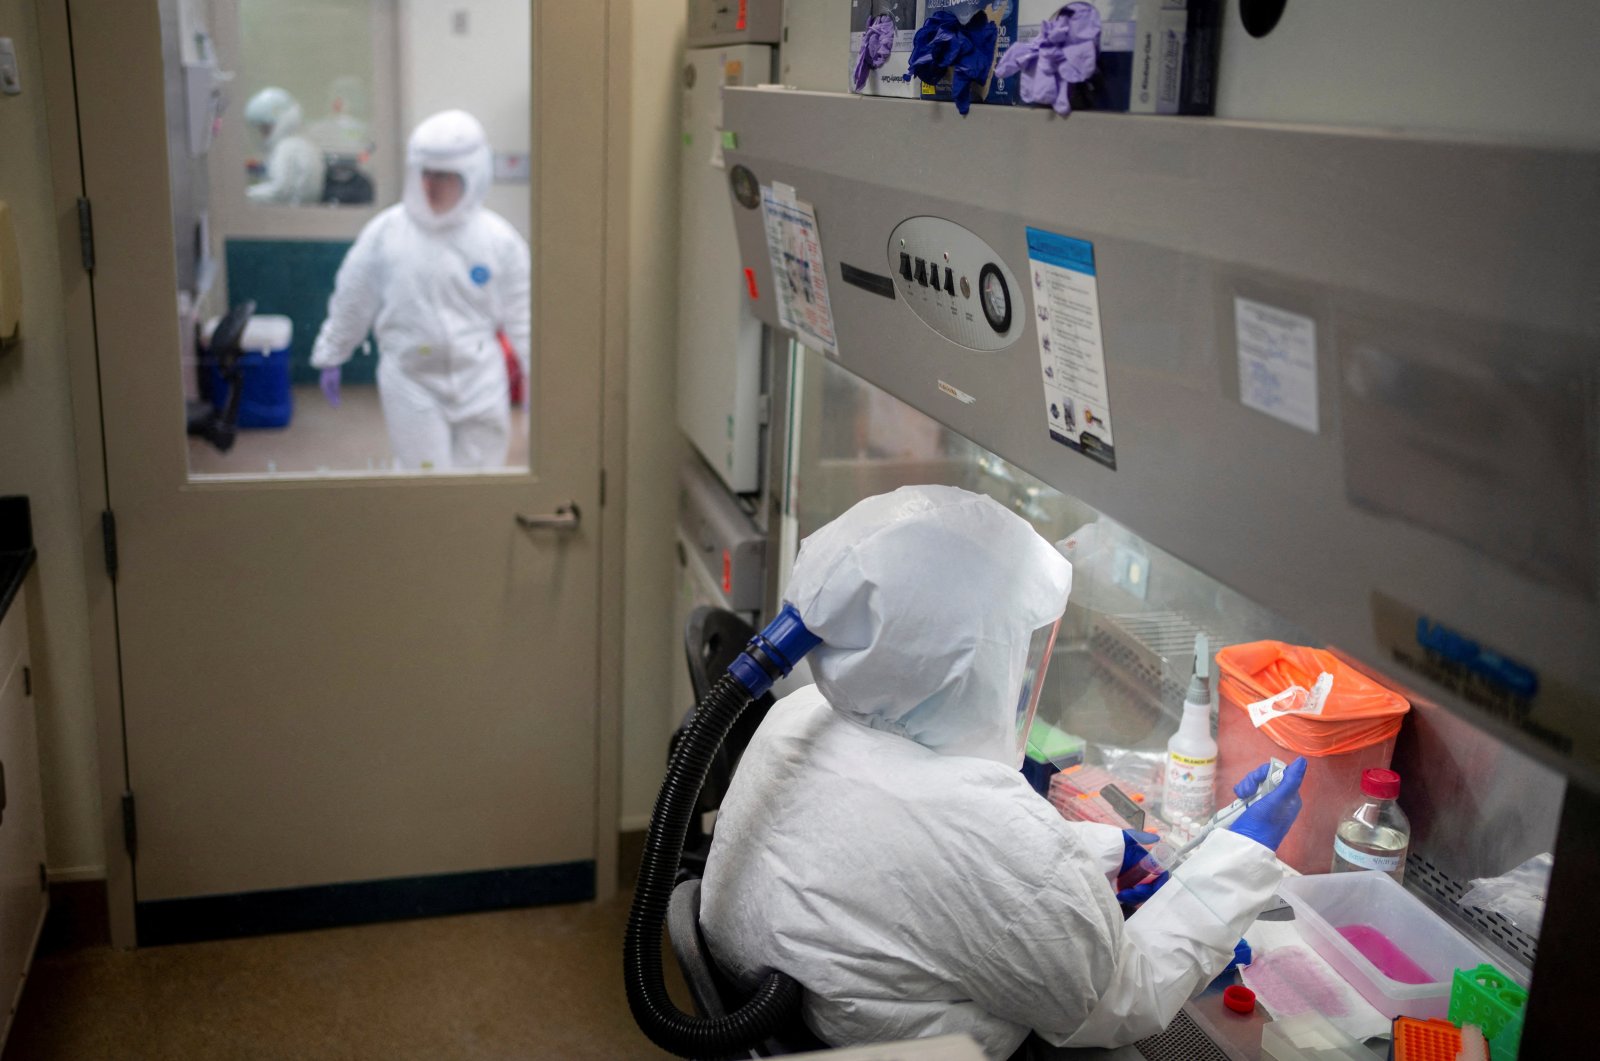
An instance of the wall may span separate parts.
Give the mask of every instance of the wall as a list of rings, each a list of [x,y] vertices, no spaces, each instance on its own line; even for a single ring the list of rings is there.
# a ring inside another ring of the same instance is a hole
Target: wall
[[[1594,62],[1594,42],[1600,35],[1600,6],[1584,0],[1560,0],[1516,12],[1490,0],[1469,0],[1448,5],[1390,3],[1386,0],[1342,0],[1337,4],[1292,0],[1274,32],[1257,41],[1244,33],[1230,3],[1223,41],[1218,116],[1243,119],[1387,126],[1524,140],[1600,143],[1600,65]]]
[[[446,108],[468,110],[482,122],[497,153],[530,151],[530,108],[531,0],[402,0],[400,11],[400,126],[408,132],[421,119]],[[526,238],[529,234],[530,206],[528,184],[493,184],[486,204],[510,221]],[[465,31],[456,32],[456,18],[465,18]],[[600,50],[602,42],[576,45]]]
[[[675,370],[678,169],[678,86],[686,12],[685,3],[633,0],[630,102],[628,400],[625,644],[621,828],[644,829],[663,775],[672,708],[669,703],[672,669],[684,667],[681,644],[672,626],[675,577],[676,470],[687,449],[676,427]]]
[[[66,346],[57,222],[53,200],[36,7],[31,0],[0,0],[0,34],[14,39],[23,87],[22,95],[0,97],[0,197],[11,205],[23,267],[24,307],[21,344],[0,357],[0,492],[30,495],[39,557],[36,577],[39,591],[31,609],[35,684],[50,870],[56,879],[103,877],[105,857],[101,830],[83,536],[98,529],[85,527],[81,521]]]
[[[1600,142],[1600,65],[1592,61],[1593,43],[1600,35],[1600,6],[1585,0],[1561,0],[1516,14],[1493,0],[1464,0],[1450,5],[1393,3],[1388,0],[1290,0],[1278,28],[1261,40],[1250,38],[1239,22],[1236,2],[1226,2],[1217,116],[1238,119],[1382,126],[1483,136],[1592,144]],[[786,0],[786,44],[781,57],[784,83],[809,90],[848,91],[849,0]]]

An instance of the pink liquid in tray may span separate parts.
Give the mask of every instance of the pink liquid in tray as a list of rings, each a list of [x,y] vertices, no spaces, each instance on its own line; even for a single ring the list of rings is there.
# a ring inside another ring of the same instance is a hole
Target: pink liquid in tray
[[[1410,959],[1408,955],[1380,931],[1369,925],[1353,924],[1336,928],[1337,932],[1382,973],[1394,981],[1405,984],[1420,984],[1431,983],[1435,979]]]

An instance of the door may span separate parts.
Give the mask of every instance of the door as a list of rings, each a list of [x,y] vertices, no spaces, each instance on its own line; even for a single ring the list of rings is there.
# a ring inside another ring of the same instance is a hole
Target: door
[[[85,194],[92,204],[95,258],[93,286],[107,473],[119,561],[115,579],[128,783],[137,825],[134,873],[140,943],[592,897],[596,853],[599,528],[604,80],[589,51],[564,42],[604,40],[604,4],[533,4],[529,199],[533,286],[526,458],[484,473],[444,475],[419,471],[195,474],[184,429],[187,364],[181,369],[162,40],[170,0],[70,0],[70,14]],[[440,11],[477,7],[409,2],[403,10]],[[522,528],[517,517],[560,513],[565,516]],[[325,407],[297,392],[301,416]],[[240,430],[239,449],[269,433]],[[209,6],[189,0],[186,18]]]

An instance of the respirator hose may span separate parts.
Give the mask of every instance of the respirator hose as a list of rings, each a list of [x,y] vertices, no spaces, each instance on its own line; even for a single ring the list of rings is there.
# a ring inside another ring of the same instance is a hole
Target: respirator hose
[[[663,974],[662,943],[664,925],[689,822],[713,757],[738,717],[756,698],[732,672],[722,676],[700,702],[669,764],[650,823],[625,939],[625,980],[630,1007],[637,1024],[655,1044],[682,1057],[717,1057],[745,1051],[791,1022],[797,1014],[802,990],[795,980],[777,971],[769,974],[742,1007],[720,1018],[706,1018],[682,1012],[668,995]]]

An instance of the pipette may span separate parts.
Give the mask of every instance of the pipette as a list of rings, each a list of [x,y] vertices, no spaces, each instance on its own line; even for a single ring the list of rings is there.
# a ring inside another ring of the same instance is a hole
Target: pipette
[[[1183,861],[1194,848],[1216,829],[1228,827],[1240,817],[1248,807],[1273,790],[1281,783],[1288,764],[1273,757],[1266,777],[1248,799],[1237,799],[1211,817],[1199,831],[1186,843],[1170,855],[1163,865],[1162,869],[1171,870]]]

